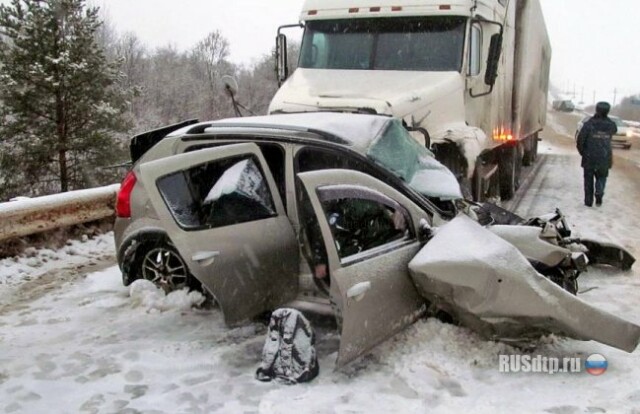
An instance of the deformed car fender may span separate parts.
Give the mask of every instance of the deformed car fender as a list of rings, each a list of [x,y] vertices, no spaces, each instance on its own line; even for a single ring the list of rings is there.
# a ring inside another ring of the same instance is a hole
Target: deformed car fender
[[[583,340],[594,340],[630,352],[636,348],[640,339],[640,327],[614,315],[596,308],[567,292],[537,272],[517,248],[466,216],[460,215],[439,229],[434,236],[409,263],[410,274],[418,290],[434,306],[438,306],[466,326],[487,339],[519,342],[536,339],[542,335],[552,333]]]

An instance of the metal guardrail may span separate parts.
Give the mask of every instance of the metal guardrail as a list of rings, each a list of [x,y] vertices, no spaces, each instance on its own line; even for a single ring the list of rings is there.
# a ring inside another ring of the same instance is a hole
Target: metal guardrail
[[[75,191],[40,197],[20,199],[15,201],[0,203],[0,241],[24,236],[106,218],[114,215],[117,192],[120,186],[119,184],[109,186]]]

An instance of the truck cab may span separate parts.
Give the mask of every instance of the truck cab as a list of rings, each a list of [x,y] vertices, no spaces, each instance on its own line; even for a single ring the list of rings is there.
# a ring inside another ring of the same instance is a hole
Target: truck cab
[[[362,0],[346,3],[336,0],[306,0],[300,18],[304,31],[297,70],[289,77],[286,61],[286,38],[279,32],[277,48],[280,89],[271,102],[269,112],[274,114],[309,111],[331,111],[385,114],[401,119],[417,140],[429,147],[443,163],[451,169],[473,198],[480,200],[496,196],[510,198],[518,185],[519,166],[535,159],[537,136],[545,121],[550,49],[538,0],[459,0],[446,2],[430,0]]]

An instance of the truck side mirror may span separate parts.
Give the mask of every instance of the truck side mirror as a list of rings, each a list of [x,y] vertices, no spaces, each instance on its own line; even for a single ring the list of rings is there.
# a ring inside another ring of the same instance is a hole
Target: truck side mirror
[[[287,47],[287,37],[283,34],[279,33],[276,38],[276,71],[278,84],[279,86],[288,78],[289,72],[288,68]]]
[[[502,33],[498,34],[495,34],[491,36],[489,51],[487,59],[487,68],[485,74],[485,84],[490,86],[494,86],[497,78],[501,52],[502,50]]]

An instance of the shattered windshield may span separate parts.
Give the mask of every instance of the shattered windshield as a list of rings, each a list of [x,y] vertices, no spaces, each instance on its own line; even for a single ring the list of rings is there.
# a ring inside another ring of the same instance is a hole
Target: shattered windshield
[[[372,160],[395,174],[415,190],[427,196],[448,200],[462,198],[459,185],[454,175],[448,169],[435,159],[434,154],[411,137],[408,132],[398,120],[392,120],[381,136],[374,141],[367,154]]]
[[[403,17],[399,18],[346,19],[336,20],[311,21],[307,23],[303,39],[299,65],[304,68],[421,71],[460,71],[463,53],[465,26],[465,19],[461,17],[424,17],[414,18]]]

